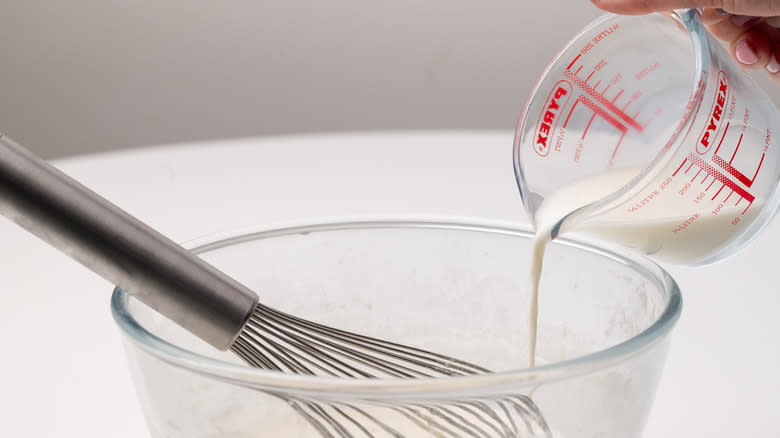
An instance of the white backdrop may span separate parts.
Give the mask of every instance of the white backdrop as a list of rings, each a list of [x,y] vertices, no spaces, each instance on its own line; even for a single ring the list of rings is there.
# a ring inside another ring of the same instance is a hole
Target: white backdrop
[[[0,130],[48,158],[142,145],[230,137],[307,132],[390,129],[513,129],[528,91],[545,64],[563,43],[601,12],[585,0],[497,0],[486,2],[455,0],[291,0],[285,1],[229,0],[216,2],[201,0],[81,0],[73,2],[30,0],[0,0]],[[780,85],[770,89],[778,102]]]

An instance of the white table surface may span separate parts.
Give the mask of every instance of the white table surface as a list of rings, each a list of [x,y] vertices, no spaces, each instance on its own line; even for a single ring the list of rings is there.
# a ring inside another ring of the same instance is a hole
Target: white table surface
[[[77,179],[177,241],[234,228],[298,219],[385,213],[429,213],[521,222],[525,216],[516,191],[511,162],[511,132],[417,132],[289,137],[238,140],[141,149],[65,160],[56,164]],[[5,220],[0,220],[0,341],[3,345],[0,366],[0,436],[148,437],[109,308],[111,285]],[[778,436],[780,404],[780,317],[780,293],[771,275],[780,266],[776,260],[780,226],[775,222],[748,248],[727,262],[696,269],[668,267],[682,287],[685,305],[646,432],[645,437],[755,437]]]

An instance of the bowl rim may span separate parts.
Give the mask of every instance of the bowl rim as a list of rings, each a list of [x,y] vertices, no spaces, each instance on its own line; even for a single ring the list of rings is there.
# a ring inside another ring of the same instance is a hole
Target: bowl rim
[[[171,365],[200,374],[239,385],[271,392],[305,395],[337,394],[343,398],[381,398],[385,395],[404,395],[408,397],[482,392],[511,385],[533,386],[591,373],[611,367],[642,353],[667,337],[678,320],[682,309],[682,298],[678,285],[667,271],[646,256],[601,242],[597,245],[585,238],[559,237],[550,244],[568,246],[586,250],[633,268],[658,285],[667,298],[666,306],[655,321],[635,336],[608,348],[563,361],[526,368],[499,371],[485,374],[445,377],[406,379],[389,378],[369,379],[353,379],[337,377],[299,375],[250,367],[205,356],[172,344],[148,331],[136,321],[127,309],[129,294],[117,286],[114,290],[111,300],[111,312],[122,333],[141,349]],[[491,219],[453,217],[389,217],[385,215],[380,218],[373,217],[316,219],[272,225],[262,225],[205,236],[185,243],[185,247],[196,253],[200,253],[239,243],[293,234],[354,229],[401,228],[426,228],[483,232],[531,238],[534,234],[530,227]]]

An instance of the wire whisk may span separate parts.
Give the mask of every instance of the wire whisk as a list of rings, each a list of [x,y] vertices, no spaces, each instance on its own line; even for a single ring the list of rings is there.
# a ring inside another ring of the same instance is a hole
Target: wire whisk
[[[472,398],[456,401],[439,401],[413,402],[393,404],[369,404],[365,406],[340,402],[330,402],[296,399],[286,399],[287,403],[311,425],[323,438],[399,438],[428,436],[438,438],[549,438],[553,435],[536,405],[528,397],[508,395],[500,398]]]
[[[219,350],[230,349],[251,366],[288,373],[356,378],[394,377],[399,378],[450,376],[486,373],[485,369],[448,357],[320,325],[272,309],[260,303],[257,294],[50,165],[0,133],[0,213],[108,280]],[[549,429],[532,400],[524,395],[509,395],[500,399],[443,404],[438,402],[387,407],[434,437],[503,437],[548,436]],[[405,436],[397,428],[353,404],[286,398],[288,404],[301,414],[325,437],[382,437],[368,429],[369,423],[393,438]],[[519,419],[527,430],[541,430],[545,435],[520,434],[514,421]],[[501,416],[500,411],[514,414]]]
[[[259,303],[231,350],[251,366],[288,373],[353,378],[375,378],[384,377],[407,378],[461,376],[488,373],[487,369],[447,356],[330,327],[287,314]],[[508,394],[502,397],[470,398],[455,402],[432,400],[393,404],[368,403],[370,408],[336,401],[282,397],[294,410],[302,416],[325,438],[371,438],[386,437],[401,438],[414,431],[413,437],[429,436],[438,438],[461,437],[499,438],[552,437],[551,431],[539,409],[529,396],[516,394]]]
[[[487,369],[447,356],[330,327],[287,314],[259,303],[231,350],[253,367],[307,375],[325,375],[339,377],[364,378],[389,377],[408,378],[466,375],[488,373]]]

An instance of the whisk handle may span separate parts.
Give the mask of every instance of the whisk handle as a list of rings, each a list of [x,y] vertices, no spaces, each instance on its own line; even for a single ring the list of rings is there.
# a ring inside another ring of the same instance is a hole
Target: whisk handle
[[[43,240],[129,293],[218,349],[224,350],[230,347],[259,300],[255,293],[33,154],[4,135],[0,134],[0,213]]]

